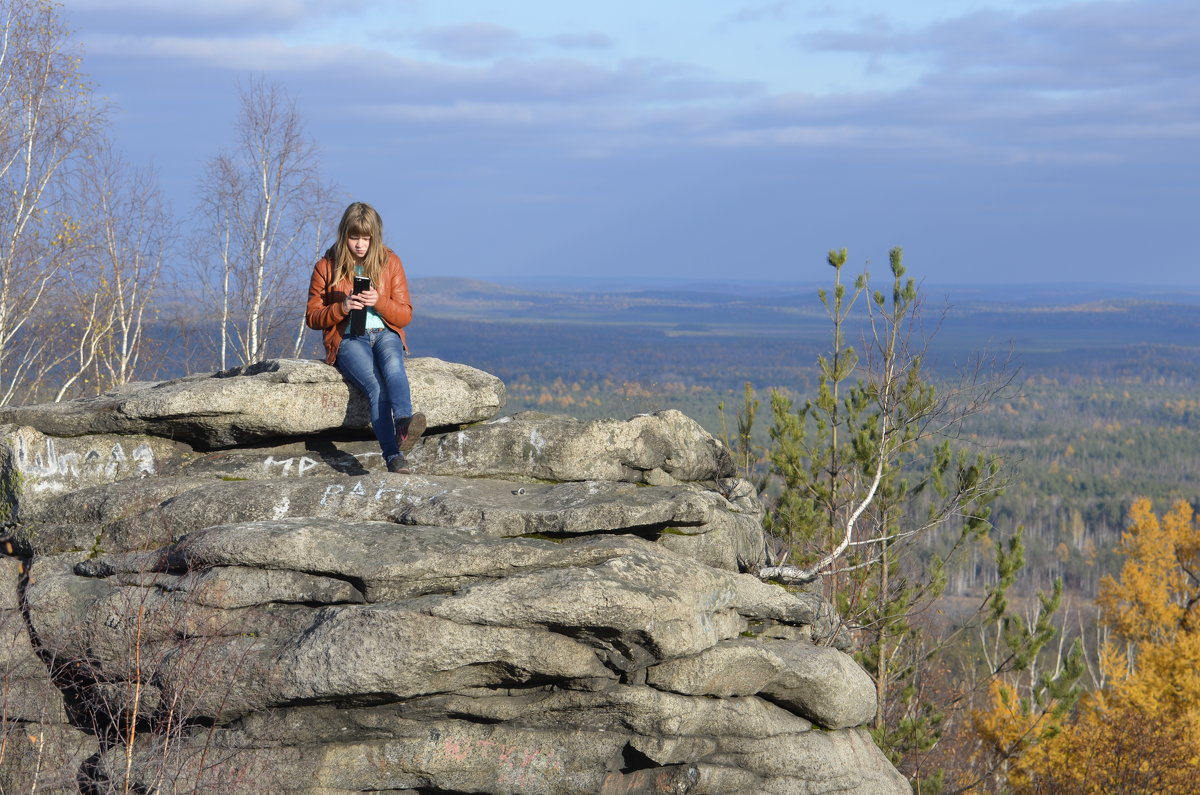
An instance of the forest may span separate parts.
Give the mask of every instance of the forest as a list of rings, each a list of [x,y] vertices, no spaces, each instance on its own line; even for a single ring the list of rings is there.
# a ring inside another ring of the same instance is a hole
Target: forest
[[[996,524],[1024,528],[1030,560],[1023,586],[1032,592],[1062,577],[1069,593],[1094,595],[1100,575],[1114,572],[1116,550],[1130,505],[1141,496],[1163,505],[1200,496],[1200,327],[1200,303],[1149,296],[1083,300],[1065,288],[1057,294],[1040,287],[1037,303],[1029,303],[1033,287],[1007,286],[991,301],[922,308],[930,365],[940,378],[951,379],[976,356],[990,356],[1006,366],[1013,377],[1009,390],[964,425],[963,433],[1006,459],[1009,483],[996,508]],[[689,293],[520,292],[500,286],[431,278],[414,282],[415,301],[431,305],[415,319],[409,336],[415,353],[466,362],[501,376],[508,389],[508,412],[531,410],[561,412],[584,418],[628,415],[675,407],[696,418],[716,435],[722,433],[719,407],[724,405],[728,426],[749,382],[761,398],[774,389],[801,399],[816,388],[816,359],[826,342],[816,287],[771,296]],[[759,427],[758,443],[766,445],[766,425]]]
[[[927,676],[900,675],[895,683],[907,694],[887,714],[905,729],[875,735],[922,792],[1190,792],[1190,780],[1149,778],[1098,753],[1093,762],[1112,777],[1067,781],[1052,737],[1079,739],[1111,719],[1124,725],[1147,716],[1122,700],[1154,688],[1136,664],[1138,642],[1104,617],[1127,612],[1138,591],[1135,528],[1157,523],[1156,511],[1177,513],[1198,502],[1200,406],[1200,305],[1188,294],[1081,295],[1077,290],[1009,286],[960,305],[923,303],[915,313],[913,343],[926,359],[930,382],[953,393],[965,375],[986,371],[1000,380],[989,400],[953,430],[953,441],[998,460],[1004,483],[991,505],[986,537],[955,551],[955,532],[934,534],[920,545],[919,562],[904,573],[916,580],[927,577],[931,560],[945,561],[945,587],[925,603],[913,599],[911,622],[898,632],[923,651],[913,657],[932,669]],[[415,300],[429,304],[409,330],[415,353],[462,361],[500,375],[508,387],[507,413],[533,409],[591,418],[679,408],[736,448],[739,417],[748,401],[781,394],[801,403],[821,391],[819,357],[830,351],[829,324],[815,287],[783,291],[730,286],[724,291],[518,291],[511,287],[438,279],[415,281]],[[1189,757],[1190,743],[1142,728],[1143,744],[1120,752],[1152,766]],[[1173,605],[1192,605],[1198,584],[1181,541],[1178,568],[1160,572],[1177,590],[1155,596]],[[774,445],[763,411],[751,432],[754,460],[748,468],[762,479]],[[1199,701],[1184,701],[1157,711],[1166,724],[1192,715]],[[1020,548],[1023,563],[1003,588],[1005,547]],[[1009,637],[1008,661],[1030,653],[1021,672],[1004,670],[1001,637]],[[850,347],[870,347],[866,326],[851,326],[845,335]],[[1174,530],[1200,544],[1200,527],[1176,519]],[[944,646],[926,645],[929,636],[954,639]],[[980,654],[994,675],[979,674]]]

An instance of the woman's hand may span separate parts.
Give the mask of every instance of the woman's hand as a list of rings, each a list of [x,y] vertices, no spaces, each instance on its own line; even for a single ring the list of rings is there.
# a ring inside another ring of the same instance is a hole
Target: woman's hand
[[[375,306],[379,297],[378,292],[373,288],[362,292],[347,296],[344,302],[344,308],[347,313],[353,310],[362,308]]]

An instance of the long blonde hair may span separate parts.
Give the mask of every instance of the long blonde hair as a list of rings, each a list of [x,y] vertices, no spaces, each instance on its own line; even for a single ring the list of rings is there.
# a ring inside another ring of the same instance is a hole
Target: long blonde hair
[[[349,236],[368,236],[370,240],[368,250],[362,262],[363,275],[369,277],[374,285],[378,285],[387,257],[387,251],[382,238],[382,220],[377,211],[367,203],[355,202],[346,207],[338,227],[337,239],[330,251],[330,260],[333,266],[333,277],[336,282],[352,279],[355,274],[356,260],[348,245]]]

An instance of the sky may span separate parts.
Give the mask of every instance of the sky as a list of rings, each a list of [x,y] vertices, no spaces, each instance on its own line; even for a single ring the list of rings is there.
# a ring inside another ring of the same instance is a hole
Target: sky
[[[827,250],[847,247],[851,266],[885,277],[889,248],[902,245],[910,274],[930,283],[1116,285],[1200,288],[1200,8],[1191,0],[305,0],[66,0],[61,13],[82,47],[82,69],[110,103],[115,146],[131,161],[154,165],[178,215],[189,217],[205,162],[233,145],[239,87],[256,78],[278,85],[294,100],[319,151],[324,175],[346,199],[373,203],[410,276],[459,276],[525,284],[572,278],[613,285],[670,282],[812,283],[828,280]]]

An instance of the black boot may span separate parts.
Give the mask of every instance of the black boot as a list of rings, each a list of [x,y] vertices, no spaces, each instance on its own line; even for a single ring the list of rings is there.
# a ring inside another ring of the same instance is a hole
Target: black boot
[[[402,418],[396,421],[396,432],[399,448],[403,454],[411,451],[427,427],[425,415],[420,412],[416,412],[410,417]]]

